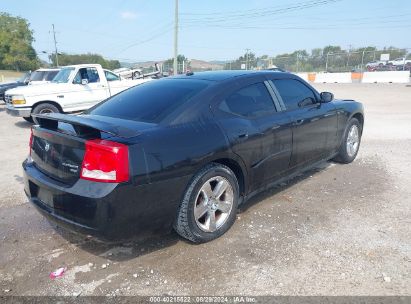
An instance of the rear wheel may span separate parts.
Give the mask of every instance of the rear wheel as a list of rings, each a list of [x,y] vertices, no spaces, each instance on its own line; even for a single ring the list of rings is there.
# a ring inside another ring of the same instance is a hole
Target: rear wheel
[[[43,114],[54,113],[58,113],[60,112],[58,108],[54,105],[49,103],[43,103],[38,105],[33,109],[32,114]],[[38,123],[39,122],[35,119],[37,118],[33,118],[34,123]]]
[[[351,163],[356,157],[358,153],[360,145],[362,132],[362,126],[356,118],[352,118],[349,122],[345,131],[342,143],[339,149],[339,152],[335,160],[342,163]]]
[[[199,172],[193,179],[185,193],[183,200],[180,206],[177,219],[174,225],[175,230],[183,237],[195,243],[200,243],[210,241],[219,237],[225,233],[233,224],[236,218],[236,213],[238,204],[239,190],[238,182],[234,173],[226,166],[219,164],[210,164]]]

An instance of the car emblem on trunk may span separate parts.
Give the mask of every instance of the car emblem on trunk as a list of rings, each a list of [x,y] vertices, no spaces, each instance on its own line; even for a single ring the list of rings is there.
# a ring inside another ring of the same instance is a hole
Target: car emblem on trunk
[[[47,153],[50,149],[50,144],[48,143],[46,143],[44,147],[44,148]]]

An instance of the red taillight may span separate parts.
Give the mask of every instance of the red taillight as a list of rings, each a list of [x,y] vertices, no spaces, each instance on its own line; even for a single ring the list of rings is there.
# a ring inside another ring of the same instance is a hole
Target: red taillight
[[[33,131],[31,128],[30,132],[31,131],[29,143],[29,154],[31,157],[31,153],[33,141]]]
[[[104,182],[110,182],[117,183],[124,182],[129,180],[129,172],[128,149],[126,145],[112,141],[97,139],[85,141],[85,153],[82,165],[80,178],[93,181]]]

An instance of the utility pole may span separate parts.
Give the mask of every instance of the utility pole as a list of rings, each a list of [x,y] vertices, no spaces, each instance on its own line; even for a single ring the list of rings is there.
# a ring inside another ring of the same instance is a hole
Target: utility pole
[[[174,64],[173,62],[174,75],[177,75],[178,73],[178,32],[178,0],[175,0],[175,17],[174,36]]]
[[[55,52],[56,60],[56,65],[58,68],[59,64],[58,59],[57,42],[56,40],[55,29],[54,24],[52,24],[53,35],[54,39]]]
[[[364,49],[362,53],[361,66],[361,71],[364,71],[364,61],[365,51]]]
[[[246,49],[246,70],[248,70],[249,55],[249,53],[250,49]]]
[[[328,72],[328,58],[330,53],[328,52],[327,51],[326,60],[326,64],[325,71]]]

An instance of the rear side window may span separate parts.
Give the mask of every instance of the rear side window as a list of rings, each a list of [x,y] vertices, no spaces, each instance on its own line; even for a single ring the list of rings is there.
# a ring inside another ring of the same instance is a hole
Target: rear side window
[[[254,117],[263,115],[270,112],[275,111],[274,103],[264,83],[260,83],[252,84],[235,92],[226,98],[220,103],[219,108],[220,110],[242,116],[247,117]]]
[[[316,99],[314,94],[312,90],[298,80],[290,79],[281,79],[277,80],[272,81],[277,89],[282,98],[287,110],[293,110],[306,105],[316,103]]]
[[[200,80],[184,79],[168,79],[166,80],[154,80],[134,87],[116,95],[99,104],[88,112],[89,114],[98,115],[152,123],[158,123],[166,118],[178,108],[183,105],[207,87],[209,82]]]

